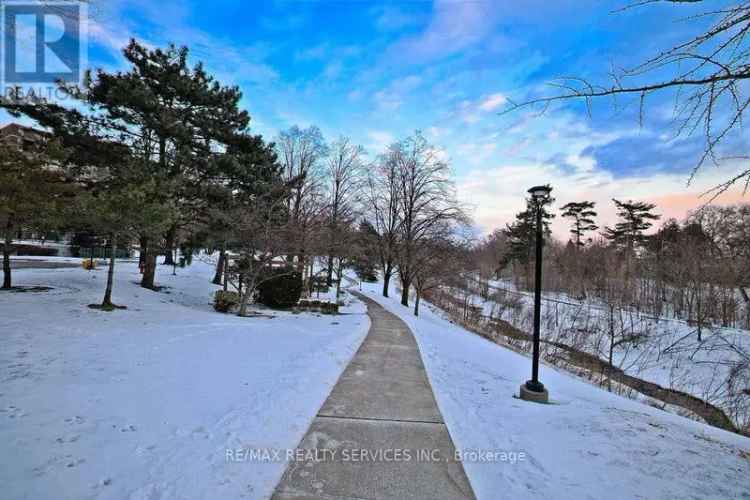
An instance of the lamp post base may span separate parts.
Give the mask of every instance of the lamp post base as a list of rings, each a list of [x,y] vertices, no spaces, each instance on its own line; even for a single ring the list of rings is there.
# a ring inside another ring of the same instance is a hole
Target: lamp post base
[[[520,388],[520,399],[533,402],[544,403],[548,403],[549,399],[549,394],[547,390],[542,386],[541,391],[531,390],[525,382]]]

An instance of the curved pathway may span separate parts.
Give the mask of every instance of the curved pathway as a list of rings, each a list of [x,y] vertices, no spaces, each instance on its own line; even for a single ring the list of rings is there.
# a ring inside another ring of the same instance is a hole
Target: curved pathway
[[[278,500],[324,499],[328,500],[443,499],[475,499],[461,463],[453,459],[455,448],[442,418],[429,383],[415,339],[405,323],[370,299],[353,292],[367,303],[371,325],[369,333],[318,413],[300,444],[298,449],[311,451],[290,462],[272,498]]]

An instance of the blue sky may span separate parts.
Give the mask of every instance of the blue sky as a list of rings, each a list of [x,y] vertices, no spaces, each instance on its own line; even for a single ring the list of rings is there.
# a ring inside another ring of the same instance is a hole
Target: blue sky
[[[456,174],[459,198],[473,207],[476,222],[486,231],[506,223],[522,205],[526,188],[537,183],[552,183],[559,204],[583,198],[598,200],[604,223],[612,222],[611,197],[657,201],[666,216],[682,216],[687,208],[699,204],[696,195],[734,166],[708,170],[689,187],[684,185],[701,149],[700,138],[672,139],[668,122],[669,94],[650,98],[646,122],[638,124],[637,107],[627,102],[617,110],[608,101],[595,104],[591,118],[580,104],[572,103],[556,106],[540,117],[525,111],[499,116],[509,98],[517,101],[546,92],[545,83],[558,76],[576,75],[604,82],[611,67],[629,67],[697,31],[695,22],[679,21],[702,8],[690,5],[656,5],[614,13],[625,2],[586,0],[525,0],[343,1],[316,0],[238,1],[158,0],[94,0],[90,9],[89,64],[114,70],[123,66],[119,51],[131,36],[152,45],[185,44],[223,83],[239,85],[244,92],[244,105],[253,116],[252,128],[270,139],[280,130],[293,125],[318,125],[330,140],[343,133],[363,145],[374,155],[392,141],[418,129],[444,150]],[[556,221],[555,232],[564,236],[564,223]],[[741,133],[733,140],[739,145],[747,144]],[[739,199],[731,193],[724,201]]]

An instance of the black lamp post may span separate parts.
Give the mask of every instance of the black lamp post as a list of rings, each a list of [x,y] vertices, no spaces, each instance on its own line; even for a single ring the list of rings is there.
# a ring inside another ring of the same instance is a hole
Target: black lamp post
[[[528,191],[535,203],[536,217],[536,247],[535,280],[534,322],[533,341],[532,378],[521,387],[520,397],[523,399],[547,403],[548,393],[544,386],[539,380],[538,374],[539,370],[541,296],[543,241],[543,207],[552,190],[549,185],[533,187]]]

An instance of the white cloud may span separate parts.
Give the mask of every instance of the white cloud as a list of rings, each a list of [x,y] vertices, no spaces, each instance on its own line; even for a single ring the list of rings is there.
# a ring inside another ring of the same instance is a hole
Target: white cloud
[[[503,94],[499,93],[495,93],[485,98],[480,102],[478,107],[481,111],[488,112],[492,111],[496,109],[507,101],[507,98]]]
[[[326,65],[324,69],[323,74],[324,78],[329,80],[333,80],[339,77],[344,69],[344,64],[340,61],[333,61]]]
[[[497,149],[497,144],[493,142],[477,143],[466,142],[459,145],[456,149],[457,156],[461,158],[463,162],[474,167],[480,167],[486,164],[493,154]]]
[[[367,132],[367,136],[369,143],[366,147],[371,153],[378,154],[382,152],[395,141],[395,136],[391,133],[387,131],[377,130],[372,130]]]
[[[376,105],[379,110],[388,111],[394,111],[400,108],[403,103],[406,96],[421,85],[422,81],[421,77],[414,75],[410,75],[392,81],[386,88],[376,92],[373,96]]]
[[[172,41],[183,41],[189,46],[192,61],[204,61],[209,71],[225,84],[238,84],[242,83],[267,84],[274,82],[279,78],[278,72],[265,61],[273,47],[258,43],[247,45],[238,44],[236,40],[226,39],[195,27],[190,22],[191,8],[183,2],[171,0],[156,2],[145,0],[131,0],[155,28],[151,30],[135,25],[126,10],[134,7],[128,2],[120,1],[106,2],[96,6],[88,25],[90,41],[118,54],[118,62],[125,64],[119,54],[132,37],[148,47],[165,46]]]
[[[433,10],[434,14],[426,29],[418,35],[405,38],[395,44],[391,49],[392,55],[412,61],[426,62],[462,51],[478,42],[488,35],[496,20],[495,11],[491,2],[440,0],[435,0]]]
[[[297,51],[294,55],[295,60],[300,61],[322,60],[326,57],[329,52],[330,48],[327,43],[322,43],[317,45],[316,45]]]
[[[394,111],[401,107],[403,101],[400,95],[383,90],[384,91],[379,91],[374,94],[374,98],[377,108],[384,111]]]
[[[413,16],[394,5],[383,5],[372,10],[371,14],[375,16],[375,26],[382,31],[394,31],[402,29],[415,23],[416,19]]]
[[[448,130],[440,127],[435,126],[431,126],[427,128],[426,133],[429,138],[433,140],[436,140],[441,138],[448,134]]]

